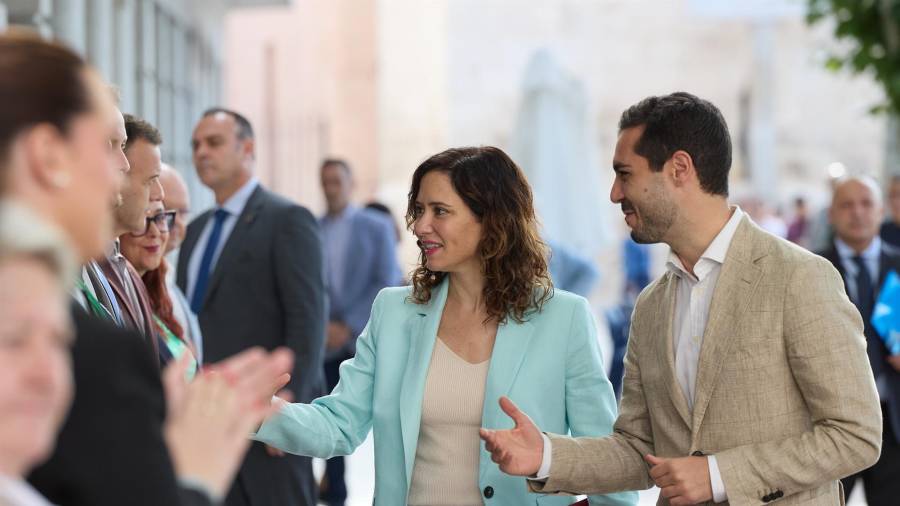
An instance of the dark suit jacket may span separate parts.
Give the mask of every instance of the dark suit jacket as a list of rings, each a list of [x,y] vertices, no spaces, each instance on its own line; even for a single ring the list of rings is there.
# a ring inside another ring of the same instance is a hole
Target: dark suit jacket
[[[898,443],[900,443],[900,372],[896,371],[886,360],[889,353],[883,341],[867,319],[864,323],[867,343],[867,352],[874,371],[878,370],[879,364],[887,381],[888,387],[888,399],[889,421],[893,430]],[[900,276],[900,250],[882,241],[882,249],[875,297],[877,301],[878,293],[888,273],[893,269]],[[831,248],[819,254],[830,261],[840,273],[845,283],[845,290],[847,280],[845,270],[833,242]]]
[[[259,186],[253,192],[226,241],[208,281],[207,290],[198,318],[204,339],[204,362],[216,362],[252,346],[261,346],[267,349],[285,345],[295,352],[296,361],[289,387],[298,402],[309,402],[323,392],[322,363],[327,315],[321,239],[318,224],[309,211]],[[236,493],[249,497],[253,506],[315,504],[314,488],[309,459],[293,456],[270,458],[259,444],[254,444],[238,476],[239,487],[229,495],[228,504],[246,504],[233,498]],[[210,209],[189,224],[179,256],[176,283],[188,294],[187,266],[195,248],[205,248],[206,244],[198,244],[199,235],[214,212]]]
[[[392,222],[379,213],[366,209],[359,209],[351,217],[351,241],[348,246],[345,258],[327,260],[339,264],[343,274],[342,286],[328,286],[330,320],[342,322],[350,328],[351,338],[343,348],[328,353],[328,359],[354,354],[356,340],[368,321],[373,303],[380,290],[386,287],[402,284],[402,274],[396,258],[396,233]],[[320,226],[325,218],[323,217],[319,219]]]
[[[53,456],[28,477],[32,484],[53,503],[62,506],[151,506],[172,505],[199,506],[212,504],[206,496],[178,487],[170,458],[162,436],[162,425],[165,414],[165,403],[157,366],[147,343],[136,333],[119,329],[86,314],[79,306],[72,311],[77,337],[72,350],[73,370],[76,390],[73,405],[59,436]]]

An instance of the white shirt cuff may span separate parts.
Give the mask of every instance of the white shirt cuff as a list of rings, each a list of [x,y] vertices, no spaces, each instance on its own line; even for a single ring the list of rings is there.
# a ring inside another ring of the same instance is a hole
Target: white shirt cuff
[[[202,480],[187,476],[179,476],[177,479],[179,486],[196,491],[207,497],[213,504],[220,504],[223,499],[224,498],[216,496],[208,486]]]
[[[551,461],[552,447],[550,439],[546,435],[542,433],[543,447],[543,452],[541,465],[535,476],[530,479],[541,481],[546,481],[549,477],[549,473],[551,465]]]
[[[708,467],[713,497],[713,501],[716,503],[721,503],[727,501],[727,495],[724,483],[721,477],[717,463],[716,457],[713,455],[707,455]]]

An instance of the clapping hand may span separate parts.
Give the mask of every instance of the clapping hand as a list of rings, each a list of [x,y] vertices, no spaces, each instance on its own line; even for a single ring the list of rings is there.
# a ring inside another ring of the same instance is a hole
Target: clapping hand
[[[515,428],[506,430],[498,430],[480,429],[480,437],[484,440],[487,451],[491,452],[492,460],[499,465],[500,469],[507,474],[521,476],[534,476],[540,469],[543,456],[543,439],[540,431],[526,414],[519,410],[513,402],[506,397],[501,397],[499,401],[501,409],[515,421]]]
[[[279,407],[271,402],[272,394],[286,385],[290,378],[289,372],[293,366],[293,353],[285,348],[268,353],[260,348],[253,348],[205,369],[192,383],[186,383],[184,373],[188,363],[184,357],[167,367],[164,377],[168,410],[164,433],[177,476],[201,481],[217,497],[224,496],[250,444],[249,435],[266,417],[274,413]]]

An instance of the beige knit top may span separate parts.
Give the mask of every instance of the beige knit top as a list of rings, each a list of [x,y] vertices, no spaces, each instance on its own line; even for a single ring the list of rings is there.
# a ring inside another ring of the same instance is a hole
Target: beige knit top
[[[479,429],[481,425],[485,387],[490,361],[472,364],[455,354],[441,339],[437,337],[427,376],[424,393],[420,429],[408,499],[408,506],[470,506],[483,504],[478,480],[480,451]]]

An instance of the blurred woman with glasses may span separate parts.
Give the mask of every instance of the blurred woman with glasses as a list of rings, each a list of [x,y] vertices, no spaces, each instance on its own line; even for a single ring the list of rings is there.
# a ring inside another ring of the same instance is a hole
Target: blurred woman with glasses
[[[147,213],[145,229],[141,234],[126,234],[121,237],[121,252],[132,264],[141,276],[149,295],[160,352],[160,360],[163,365],[186,354],[190,356],[189,377],[193,376],[197,369],[196,352],[184,338],[184,330],[173,315],[173,306],[165,283],[166,275],[169,267],[164,257],[169,234],[175,219],[175,211],[165,211],[162,202],[152,202]]]

